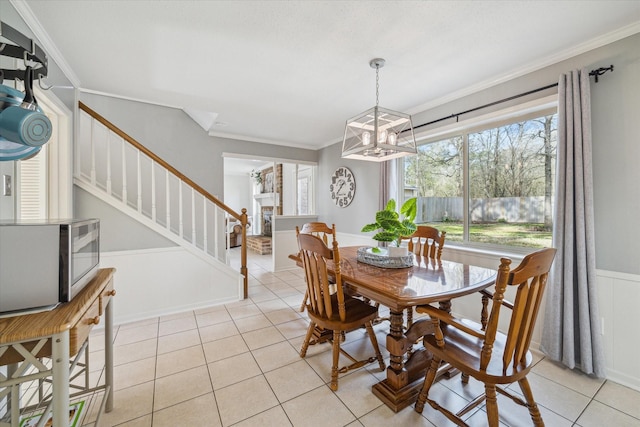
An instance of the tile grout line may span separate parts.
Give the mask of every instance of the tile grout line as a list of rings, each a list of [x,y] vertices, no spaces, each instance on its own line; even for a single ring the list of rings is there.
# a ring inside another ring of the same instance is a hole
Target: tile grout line
[[[156,388],[157,384],[156,379],[157,375],[158,363],[159,352],[160,332],[161,321],[159,317],[157,324],[156,343],[155,360],[154,366],[153,385],[153,394],[151,404],[151,426],[153,426],[153,422],[155,411],[155,406]]]
[[[265,372],[258,362],[254,353],[254,351],[273,345],[271,344],[254,349],[249,348],[244,336],[245,333],[252,332],[259,329],[243,332],[241,332],[236,321],[251,317],[251,316],[236,319],[230,314],[229,309],[225,303],[224,308],[225,312],[230,318],[237,330],[243,342],[251,354],[252,358],[258,367],[260,374],[250,378],[254,378],[262,375],[267,382],[269,388],[276,398],[279,404],[239,421],[234,422],[233,426],[246,420],[273,409],[280,406],[290,424],[294,425],[289,415],[284,409],[283,404],[318,389],[322,387],[328,387],[327,384],[318,373],[310,364],[307,357],[302,359],[306,362],[307,366],[313,370],[315,374],[319,376],[323,382],[323,384],[299,395],[291,398],[286,401],[282,402],[278,399],[272,386],[266,378],[266,374],[273,371],[273,370]],[[258,312],[268,320],[268,325],[265,321],[266,327],[274,327],[284,338],[283,344],[285,342],[295,350],[298,348],[293,344],[292,340],[296,340],[300,337],[293,337],[289,338],[282,332],[278,329],[278,325],[281,325],[300,320],[298,319],[290,320],[277,324],[270,318],[266,314],[277,310],[268,310],[264,309],[257,304],[270,301],[280,301],[284,302],[284,298],[291,298],[288,296],[283,298],[268,287],[268,285],[272,285],[279,282],[271,282],[266,285],[256,278],[252,278],[257,282],[257,285],[262,287],[275,296],[273,299],[268,299],[257,302],[252,299],[247,303],[257,307]],[[626,412],[609,405],[596,399],[597,394],[601,392],[606,382],[606,379],[591,396],[583,395],[590,399],[586,405],[574,420],[570,420],[559,414],[545,407],[548,410],[565,419],[573,425],[577,427],[580,424],[577,424],[578,419],[585,414],[587,408],[595,401],[627,416],[634,419],[639,419]],[[198,323],[195,311],[191,311],[192,316],[194,316],[196,321],[196,325],[199,341],[200,349],[204,356],[204,362],[207,367],[207,371],[209,375],[209,380],[216,407],[215,408],[218,413],[218,419],[221,425],[224,426],[221,417],[221,413],[216,394],[213,385],[211,374],[209,367],[210,363],[207,362],[204,346],[203,337],[200,330],[201,327]],[[160,328],[161,322],[159,316],[156,324],[157,326],[156,331],[157,335],[156,342],[155,361],[153,383],[154,394],[152,398],[151,417],[152,424],[156,413],[154,409],[155,401],[155,396],[157,381],[156,377],[158,370],[158,365],[160,337]],[[351,422],[358,422],[362,425],[361,419],[379,408],[375,408],[358,418],[353,411],[337,394],[338,393],[332,391],[332,392],[355,419],[356,420]],[[535,374],[560,386],[565,387],[565,385],[537,373]],[[294,285],[280,278],[280,282],[288,285],[293,290],[300,292]],[[118,328],[114,334],[114,344],[116,339],[121,331],[120,326],[115,326]],[[284,304],[287,306],[278,310],[292,309],[295,313],[295,308],[287,303]],[[142,416],[126,421],[120,424],[125,424],[134,420],[144,417],[144,414]],[[534,367],[540,364],[545,359],[543,357],[535,363]],[[423,416],[429,425],[433,424],[430,420]],[[215,340],[206,342],[215,342],[224,338],[220,338]],[[308,321],[308,318],[300,316],[301,319]],[[347,375],[353,374],[358,371],[354,371]],[[323,352],[312,355],[314,356],[321,354]],[[451,390],[456,394],[459,395],[455,390]],[[176,334],[182,332],[179,331],[174,333]],[[368,374],[373,375],[369,370]],[[169,408],[170,406],[166,408],[162,408],[162,410]],[[365,334],[363,339],[367,338]],[[103,370],[101,376],[105,373]],[[574,391],[576,391],[571,388],[567,388]],[[291,278],[292,282],[295,278]],[[500,423],[504,423],[502,419]],[[273,369],[280,369],[281,367]],[[238,382],[233,384],[238,384]]]
[[[258,367],[260,371],[260,375],[255,375],[257,376],[251,378],[262,376],[266,382],[269,388],[275,397],[278,404],[272,407],[243,419],[231,425],[231,426],[239,423],[279,406],[284,413],[291,425],[293,426],[293,423],[289,416],[282,406],[282,404],[276,394],[272,386],[266,377],[265,373],[253,353],[253,350],[249,346],[245,339],[243,332],[241,332],[233,317],[230,312],[228,313],[234,323],[235,326],[238,330],[240,336],[244,343],[247,347],[251,356]],[[275,324],[267,317],[265,312],[250,298],[247,299],[251,299],[251,303],[256,306],[263,316],[270,322],[272,326],[277,328]],[[257,279],[256,279],[263,286],[265,285]],[[274,300],[279,297],[276,294]],[[272,291],[269,289],[270,293]],[[228,385],[230,386],[234,384]],[[215,396],[215,390],[214,393]]]

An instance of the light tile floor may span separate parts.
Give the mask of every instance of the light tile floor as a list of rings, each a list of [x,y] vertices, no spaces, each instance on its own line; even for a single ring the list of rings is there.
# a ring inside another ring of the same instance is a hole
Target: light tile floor
[[[340,377],[338,391],[333,393],[327,385],[330,379],[331,349],[328,343],[311,347],[305,360],[297,356],[308,324],[305,314],[298,311],[304,294],[304,284],[300,269],[273,274],[269,272],[270,257],[249,256],[250,288],[248,299],[230,304],[156,318],[115,327],[115,410],[101,416],[100,426],[155,427],[202,426],[319,427],[342,426],[448,426],[453,424],[427,406],[423,415],[417,414],[411,406],[395,414],[371,393],[371,386],[384,377],[375,363]],[[640,393],[612,382],[594,379],[563,368],[536,353],[536,364],[528,377],[547,426],[615,427],[640,425]],[[439,381],[431,390],[453,409],[460,408],[482,390],[482,385],[472,380],[464,387],[458,376]],[[501,426],[531,426],[527,410],[499,395]],[[356,354],[371,349],[363,331],[355,331],[347,335],[346,348]],[[98,331],[91,335],[91,355],[93,366],[102,366],[102,333]],[[472,426],[486,426],[486,415],[481,407],[470,414],[466,422]],[[383,322],[375,328],[384,355],[389,356],[384,347],[387,323]],[[91,401],[83,425],[94,426],[97,405]],[[96,382],[103,373],[102,369],[91,373]]]

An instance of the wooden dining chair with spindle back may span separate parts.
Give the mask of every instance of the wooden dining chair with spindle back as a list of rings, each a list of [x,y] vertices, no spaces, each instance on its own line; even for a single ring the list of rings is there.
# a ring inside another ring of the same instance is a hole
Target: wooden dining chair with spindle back
[[[377,308],[359,299],[344,294],[340,269],[340,258],[338,244],[334,239],[331,249],[319,237],[309,234],[300,233],[298,237],[299,253],[304,270],[308,296],[307,312],[310,319],[309,327],[300,352],[300,357],[304,358],[316,326],[333,331],[332,347],[333,349],[330,388],[335,391],[338,389],[338,374],[347,372],[373,362],[378,361],[381,371],[385,371],[385,366],[371,322],[378,316]],[[363,360],[357,360],[341,348],[342,334],[357,329],[364,325],[376,355]],[[354,362],[347,366],[339,367],[339,357],[341,353]],[[329,281],[328,262],[333,264],[333,282]]]
[[[440,231],[434,227],[428,226],[420,225],[412,235],[402,239],[404,240],[408,240],[408,250],[416,255],[426,257],[436,261],[440,261],[446,237],[446,231]],[[407,317],[406,327],[409,328],[413,322],[413,309],[408,307],[406,315]]]
[[[477,323],[467,319],[459,319],[444,311],[430,306],[419,306],[418,311],[429,315],[432,323],[435,333],[423,336],[424,347],[432,353],[433,357],[415,407],[416,412],[422,413],[426,401],[458,426],[466,426],[461,417],[486,400],[487,425],[495,427],[499,426],[499,417],[496,391],[510,398],[516,403],[527,407],[534,425],[539,427],[545,425],[526,377],[534,363],[529,348],[538,312],[547,282],[548,274],[556,252],[554,248],[546,248],[527,255],[515,269],[510,269],[511,260],[507,258],[501,259],[487,322]],[[475,399],[455,414],[430,398],[429,393],[441,362],[449,363],[453,367],[485,384],[485,393]],[[513,309],[506,334],[498,331],[498,320],[503,306]],[[517,381],[525,400],[497,385],[509,385]],[[504,301],[505,290],[510,287],[515,288],[515,300],[513,304]]]
[[[327,223],[321,222],[309,222],[304,224],[303,225],[301,230],[297,225],[296,228],[296,237],[301,233],[306,234],[310,234],[315,236],[321,238],[325,245],[329,246],[329,236],[331,236],[333,243],[336,239],[336,229],[335,224],[332,224],[330,228]],[[307,304],[308,297],[308,293],[306,291],[299,311],[303,313]]]
[[[408,240],[408,250],[414,254],[431,258],[431,259],[440,260],[446,237],[446,231],[442,231],[430,226],[419,225],[411,236],[403,239]]]

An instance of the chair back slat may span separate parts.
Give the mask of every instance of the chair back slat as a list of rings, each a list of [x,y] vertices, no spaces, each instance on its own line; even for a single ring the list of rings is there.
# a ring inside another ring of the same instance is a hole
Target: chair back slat
[[[408,250],[415,254],[433,259],[440,260],[442,253],[442,249],[444,245],[446,233],[445,231],[440,232],[440,231],[433,227],[427,226],[418,226],[412,236],[405,238],[409,240],[408,245]]]
[[[310,257],[301,251],[300,254],[303,265],[308,265],[310,268],[304,268],[307,287],[307,294],[313,296],[307,300],[310,305],[310,309],[316,312],[324,312],[324,301],[316,296],[322,296],[320,281],[317,277],[318,273],[317,261],[314,257]]]
[[[491,354],[497,332],[501,306],[506,290],[509,286],[517,287],[515,299],[507,333],[503,357],[503,370],[507,369],[510,363],[516,365],[524,362],[531,342],[533,331],[546,285],[548,274],[556,252],[554,248],[546,248],[535,252],[526,256],[516,268],[510,271],[511,260],[507,258],[502,258],[498,273],[492,307],[487,326],[485,340],[481,357],[481,369],[486,369],[491,358]]]
[[[340,269],[340,262],[338,244],[334,239],[331,250],[321,238],[311,234],[306,234],[301,232],[298,236],[298,242],[300,250],[300,255],[305,272],[309,301],[308,309],[318,316],[329,319],[335,315],[335,306],[331,303],[334,297],[337,301],[338,315],[343,322],[346,318],[345,304]],[[334,267],[333,282],[331,282],[327,262],[332,262]]]
[[[532,307],[532,315],[531,324],[535,325],[539,311],[540,306],[543,300],[544,293],[546,288],[549,274],[547,271],[547,273],[540,275],[538,279],[540,282],[535,300],[535,306]],[[533,336],[533,330],[534,330],[533,326],[528,330],[528,334],[525,338],[525,344],[527,348],[529,347]]]
[[[330,228],[326,223],[320,222],[307,222],[302,227],[302,231],[297,225],[295,229],[296,231],[296,237],[301,234],[310,234],[321,238],[324,244],[328,246],[328,236],[331,235],[332,237],[332,245],[336,240],[336,228],[334,223]],[[301,306],[300,311],[304,311],[304,310],[307,305],[309,292],[306,292]]]
[[[522,356],[522,345],[524,341],[521,334],[526,333],[530,325],[527,322],[529,308],[531,305],[531,291],[536,288],[532,283],[531,287],[527,281],[518,285],[517,291],[507,337],[507,341],[503,355],[503,366],[507,366],[512,360],[516,361],[520,361],[518,356]],[[526,355],[526,348],[524,352]],[[515,359],[514,357],[515,350]]]

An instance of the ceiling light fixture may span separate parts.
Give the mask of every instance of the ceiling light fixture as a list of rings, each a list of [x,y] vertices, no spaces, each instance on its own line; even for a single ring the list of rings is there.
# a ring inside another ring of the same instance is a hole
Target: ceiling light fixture
[[[375,58],[369,62],[371,67],[376,69],[376,106],[346,121],[342,152],[342,158],[380,162],[417,153],[413,127],[410,115],[379,107],[379,69],[385,65],[385,59]]]

